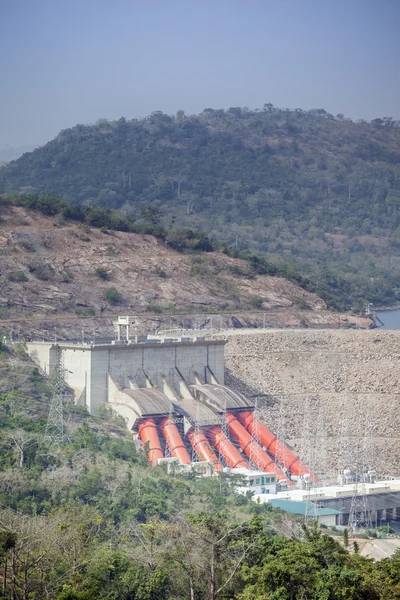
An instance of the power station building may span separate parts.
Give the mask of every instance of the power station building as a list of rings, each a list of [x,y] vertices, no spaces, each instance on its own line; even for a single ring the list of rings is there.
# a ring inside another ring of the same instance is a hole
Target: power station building
[[[292,475],[314,477],[290,449],[277,440],[276,436],[254,417],[254,404],[247,398],[224,385],[224,340],[180,336],[176,338],[161,337],[129,339],[128,325],[124,342],[118,329],[118,339],[111,343],[32,342],[28,344],[29,355],[48,375],[57,368],[62,369],[66,385],[73,390],[76,403],[86,407],[90,413],[96,414],[102,406],[107,405],[124,418],[134,437],[147,445],[149,461],[154,465],[168,457],[176,458],[180,465],[188,465],[199,459],[212,465],[214,470],[254,468],[270,475],[264,479],[265,494],[271,492],[269,486],[279,480],[282,486],[289,481]],[[283,460],[277,461],[278,448]]]
[[[66,385],[73,391],[75,403],[86,407],[91,414],[96,414],[102,406],[107,406],[123,417],[134,439],[147,448],[149,461],[154,466],[166,461],[169,468],[185,470],[189,468],[210,475],[227,469],[242,476],[244,486],[255,493],[254,499],[263,502],[273,499],[297,503],[296,512],[302,503],[312,501],[330,512],[328,517],[338,525],[347,524],[351,508],[351,500],[356,491],[350,486],[316,488],[319,480],[298,457],[255,417],[253,401],[224,385],[224,340],[183,336],[174,338],[157,336],[129,339],[129,326],[127,326],[125,340],[118,329],[118,339],[112,343],[28,342],[28,353],[48,376],[57,369],[63,373]],[[367,485],[371,520],[377,523],[383,520],[396,519],[400,513],[400,481],[391,481]],[[307,483],[307,489],[294,489],[290,484],[296,480]]]

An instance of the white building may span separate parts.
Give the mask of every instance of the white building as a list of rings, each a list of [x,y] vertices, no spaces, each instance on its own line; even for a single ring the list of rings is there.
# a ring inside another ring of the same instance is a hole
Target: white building
[[[244,494],[250,491],[256,494],[268,495],[271,494],[276,495],[276,474],[273,472],[267,472],[251,470],[241,467],[239,468],[230,469],[230,473],[234,475],[240,475],[243,479],[244,485],[237,488],[237,491]]]

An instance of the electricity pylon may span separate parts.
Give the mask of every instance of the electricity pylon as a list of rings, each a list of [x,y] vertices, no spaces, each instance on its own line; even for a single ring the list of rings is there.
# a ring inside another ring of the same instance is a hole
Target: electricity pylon
[[[372,528],[371,519],[371,513],[369,505],[366,484],[368,477],[369,460],[368,453],[368,440],[369,436],[368,425],[369,419],[357,401],[358,412],[354,407],[353,423],[357,422],[355,418],[357,411],[358,413],[358,420],[362,425],[362,435],[358,438],[356,446],[356,452],[354,452],[355,466],[355,485],[350,507],[348,527],[350,534],[359,528],[363,527],[367,530]]]
[[[251,444],[250,449],[250,455],[249,457],[250,467],[256,470],[259,470],[260,458],[260,452],[261,448],[259,430],[259,424],[261,416],[259,405],[258,398],[255,398],[255,404],[253,414],[254,421],[253,422],[252,436],[255,443]]]
[[[350,535],[362,526],[367,530],[372,528],[370,512],[365,483],[365,472],[356,473],[356,478],[360,478],[360,480],[356,482],[353,495],[351,501],[348,524],[348,528]]]
[[[65,371],[63,361],[63,355],[62,351],[59,347],[57,350],[57,361],[55,366],[54,377],[53,395],[50,406],[44,440],[52,444],[60,445],[71,441],[68,435],[64,415],[64,404],[67,397],[64,376],[65,378]]]

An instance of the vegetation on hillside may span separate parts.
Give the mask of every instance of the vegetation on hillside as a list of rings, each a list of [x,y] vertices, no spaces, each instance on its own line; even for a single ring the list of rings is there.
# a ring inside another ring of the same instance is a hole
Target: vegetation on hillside
[[[296,270],[292,263],[272,263],[250,251],[239,252],[235,246],[230,246],[224,242],[212,242],[203,231],[180,227],[166,227],[162,222],[162,216],[157,208],[150,206],[146,206],[141,209],[138,220],[102,206],[87,206],[81,207],[73,206],[53,194],[39,196],[35,194],[23,195],[0,195],[0,207],[5,206],[20,206],[37,211],[47,216],[55,216],[54,227],[62,226],[64,218],[80,222],[86,227],[100,228],[105,234],[110,233],[114,230],[142,234],[150,234],[156,237],[168,247],[180,252],[194,254],[205,252],[220,251],[229,256],[247,261],[247,266],[241,267],[237,265],[233,274],[239,277],[252,278],[256,275],[279,275],[306,287],[308,283]],[[27,281],[22,271],[16,271],[9,274],[9,280],[14,282]],[[102,280],[108,280],[109,275],[106,269],[98,267],[95,274]],[[164,278],[167,273],[156,268],[156,274]],[[26,242],[24,248],[32,253],[33,247]],[[200,257],[193,255],[193,264],[201,261]]]
[[[0,597],[25,600],[43,599],[56,600],[266,600],[293,600],[303,598],[314,600],[387,600],[400,597],[400,555],[375,563],[347,550],[343,545],[314,526],[305,528],[282,511],[258,504],[237,493],[235,483],[227,474],[211,479],[169,475],[161,468],[149,468],[144,450],[138,451],[109,413],[95,419],[80,409],[71,407],[70,442],[61,447],[44,444],[43,435],[52,387],[27,360],[22,342],[13,353],[0,349]]]
[[[241,251],[250,250],[274,263],[295,263],[300,271],[332,306],[342,309],[368,302],[391,304],[400,301],[400,124],[389,118],[353,122],[342,115],[333,116],[322,110],[281,110],[267,103],[262,111],[233,107],[226,111],[207,109],[198,116],[186,116],[181,110],[173,117],[157,111],[145,119],[102,121],[90,126],[79,125],[61,132],[55,140],[0,169],[0,192],[55,193],[74,206],[104,206],[138,218],[144,217],[154,225],[162,221],[169,230],[172,225],[171,244],[179,244],[181,227],[188,227],[193,233],[203,229],[212,241],[221,240]]]

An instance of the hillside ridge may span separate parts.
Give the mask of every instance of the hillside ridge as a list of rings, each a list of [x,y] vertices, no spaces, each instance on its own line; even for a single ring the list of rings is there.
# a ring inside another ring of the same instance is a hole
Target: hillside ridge
[[[241,250],[248,248],[265,256],[272,261],[293,261],[303,274],[313,279],[314,290],[339,311],[368,302],[389,306],[400,302],[400,123],[389,118],[353,122],[340,115],[334,116],[321,109],[311,111],[279,109],[269,104],[257,112],[235,106],[226,111],[207,109],[199,115],[187,116],[181,111],[172,117],[159,111],[144,119],[110,121],[100,120],[94,125],[79,125],[61,132],[54,140],[0,169],[0,193],[55,193],[74,205],[102,205],[138,217],[142,208],[150,205],[158,209],[163,223],[202,229],[214,240],[223,240]]]

